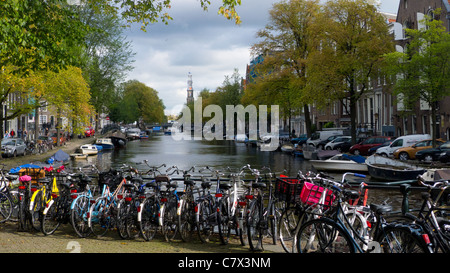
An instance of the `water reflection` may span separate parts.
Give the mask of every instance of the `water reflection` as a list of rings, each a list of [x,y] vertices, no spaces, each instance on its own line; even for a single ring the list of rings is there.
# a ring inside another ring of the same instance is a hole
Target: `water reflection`
[[[160,136],[153,136],[146,140],[138,140],[128,142],[126,148],[112,151],[104,151],[95,156],[91,156],[86,160],[72,160],[71,165],[77,167],[83,166],[89,164],[94,164],[101,170],[108,170],[111,168],[117,168],[125,164],[132,164],[136,167],[144,169],[145,165],[135,165],[147,159],[151,166],[158,166],[164,163],[168,166],[176,165],[181,169],[188,169],[194,166],[199,167],[208,166],[218,169],[224,170],[228,167],[236,170],[249,163],[254,168],[270,167],[273,172],[281,172],[285,171],[290,176],[296,176],[299,170],[305,172],[312,169],[311,164],[307,160],[284,153],[280,152],[264,152],[255,147],[248,146],[244,144],[237,144],[231,141],[198,141],[190,140],[176,141],[170,136],[162,135]],[[399,208],[401,201],[401,197],[399,191],[373,190],[375,194],[371,194],[370,202],[382,202],[388,199],[395,207]],[[330,174],[339,180],[343,174],[336,173]]]

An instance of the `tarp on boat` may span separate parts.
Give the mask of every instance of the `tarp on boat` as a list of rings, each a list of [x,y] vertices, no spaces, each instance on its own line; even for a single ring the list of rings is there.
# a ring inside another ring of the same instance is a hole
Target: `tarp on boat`
[[[69,160],[70,159],[70,155],[61,150],[58,150],[56,153],[47,160],[47,163],[51,164],[56,161],[59,162],[64,162]]]
[[[356,162],[359,163],[364,163],[366,159],[365,157],[358,155],[352,155],[344,154],[342,155],[343,157]]]
[[[42,167],[38,165],[33,164],[29,163],[31,164],[25,164],[15,168],[13,168],[8,172],[11,174],[17,174],[21,171],[19,170],[26,169],[41,169]]]

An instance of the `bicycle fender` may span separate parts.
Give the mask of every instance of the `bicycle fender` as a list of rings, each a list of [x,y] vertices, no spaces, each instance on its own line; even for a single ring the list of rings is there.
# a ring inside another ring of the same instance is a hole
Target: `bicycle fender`
[[[200,222],[199,221],[200,211],[200,203],[198,203],[197,205],[196,203],[195,215],[196,223]]]
[[[142,218],[142,214],[144,202],[141,202],[139,205],[140,208],[137,214],[137,221],[140,222],[141,222]]]
[[[36,195],[41,191],[39,190],[35,192],[34,192],[30,200],[29,210],[32,211],[34,206]]]
[[[177,211],[177,215],[179,216],[181,215],[181,211],[183,204],[184,200],[182,199],[180,199],[178,203]]]
[[[163,217],[165,208],[165,204],[163,204],[160,209],[159,215],[158,218],[159,225],[162,226],[163,224]]]
[[[47,205],[43,212],[43,215],[47,215],[46,214],[54,202],[53,198],[51,201],[50,199],[50,201]]]

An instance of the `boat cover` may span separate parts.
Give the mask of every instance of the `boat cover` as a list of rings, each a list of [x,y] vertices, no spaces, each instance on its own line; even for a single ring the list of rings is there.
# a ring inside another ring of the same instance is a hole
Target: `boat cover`
[[[356,162],[359,163],[364,163],[366,159],[366,158],[360,155],[352,155],[344,154],[342,155],[343,157]]]

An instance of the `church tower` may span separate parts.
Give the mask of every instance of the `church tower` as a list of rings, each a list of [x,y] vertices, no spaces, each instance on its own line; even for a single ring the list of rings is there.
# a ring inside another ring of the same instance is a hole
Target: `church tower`
[[[194,101],[193,92],[192,79],[192,75],[189,71],[188,75],[188,79],[187,84],[188,85],[187,90],[187,102],[188,104]]]

